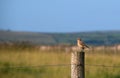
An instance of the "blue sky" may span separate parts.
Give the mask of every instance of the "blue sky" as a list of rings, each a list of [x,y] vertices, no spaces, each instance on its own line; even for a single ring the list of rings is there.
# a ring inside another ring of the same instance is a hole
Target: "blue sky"
[[[72,32],[91,31],[112,30],[120,30],[120,0],[0,0],[0,29],[7,29],[19,31],[27,31],[46,32]]]

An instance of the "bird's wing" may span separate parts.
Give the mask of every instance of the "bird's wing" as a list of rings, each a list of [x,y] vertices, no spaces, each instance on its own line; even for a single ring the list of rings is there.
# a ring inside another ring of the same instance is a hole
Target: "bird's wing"
[[[89,48],[89,46],[85,44],[86,47]]]
[[[82,41],[82,45],[88,48],[90,48],[83,42]]]

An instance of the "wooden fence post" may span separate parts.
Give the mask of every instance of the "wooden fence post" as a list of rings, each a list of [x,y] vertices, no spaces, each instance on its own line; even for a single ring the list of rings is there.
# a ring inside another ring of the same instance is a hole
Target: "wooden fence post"
[[[85,78],[85,61],[84,63],[85,57],[85,52],[81,51],[75,51],[71,53],[71,78]]]

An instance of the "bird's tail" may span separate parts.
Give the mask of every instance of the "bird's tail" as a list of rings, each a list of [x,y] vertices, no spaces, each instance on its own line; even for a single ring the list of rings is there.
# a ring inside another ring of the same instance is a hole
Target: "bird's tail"
[[[89,46],[85,45],[86,48],[89,48]]]

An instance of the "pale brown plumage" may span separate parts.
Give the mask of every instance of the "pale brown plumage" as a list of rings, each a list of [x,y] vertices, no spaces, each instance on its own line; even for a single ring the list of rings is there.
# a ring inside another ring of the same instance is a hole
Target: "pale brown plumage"
[[[77,42],[78,47],[79,47],[84,50],[86,48],[90,48],[79,38],[78,37]]]

